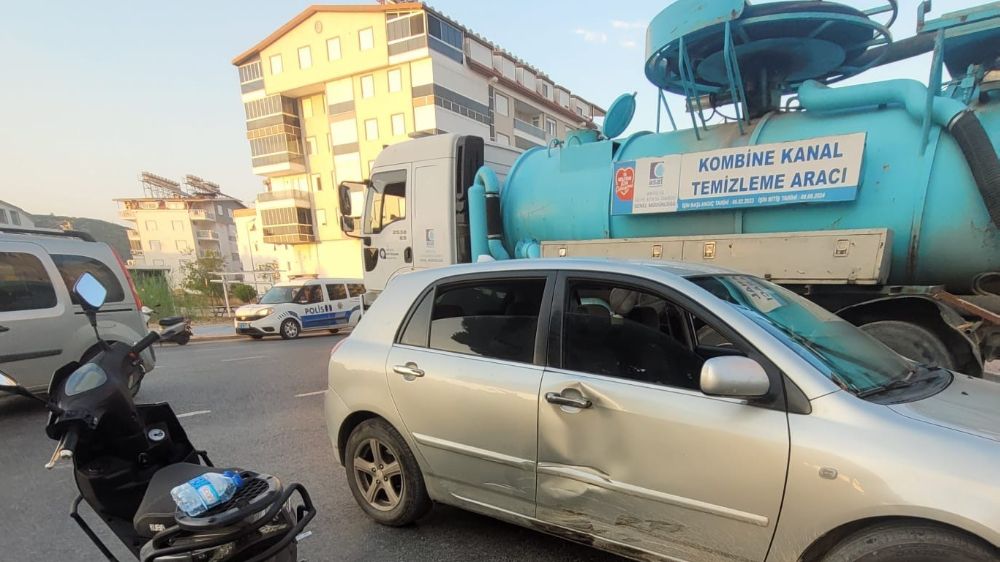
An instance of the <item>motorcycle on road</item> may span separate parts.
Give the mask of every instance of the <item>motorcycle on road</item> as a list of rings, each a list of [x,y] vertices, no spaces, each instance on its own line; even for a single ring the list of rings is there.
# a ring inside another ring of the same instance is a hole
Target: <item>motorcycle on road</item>
[[[105,288],[87,272],[77,280],[72,290],[84,307],[103,349],[84,364],[70,363],[56,372],[50,383],[48,401],[34,395],[0,372],[0,390],[44,402],[49,414],[45,433],[58,443],[46,469],[63,460],[72,460],[79,496],[73,501],[70,515],[109,562],[118,560],[79,514],[79,505],[85,501],[140,562],[297,562],[297,542],[308,534],[303,531],[316,512],[308,493],[300,483],[285,485],[274,476],[234,467],[214,467],[206,452],[195,449],[168,403],[135,404],[128,383],[141,368],[139,353],[160,339],[183,329],[183,323],[170,326],[161,334],[152,332],[132,346],[118,342],[106,344],[97,331],[96,317],[107,293]],[[221,472],[238,471],[244,483],[229,501],[192,518],[177,509],[170,492],[173,488],[207,472]]]
[[[164,330],[159,341],[170,341],[182,346],[187,344],[190,340],[193,334],[190,319],[183,316],[167,316],[159,319],[157,323]],[[142,306],[141,313],[143,318],[147,326],[158,305],[153,305],[153,308]],[[184,327],[180,329],[167,330],[181,323]]]

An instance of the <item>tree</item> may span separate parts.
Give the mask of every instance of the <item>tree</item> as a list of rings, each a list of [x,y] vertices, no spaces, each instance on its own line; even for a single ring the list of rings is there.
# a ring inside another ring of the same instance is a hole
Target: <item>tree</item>
[[[235,284],[231,286],[231,294],[244,303],[249,303],[254,301],[257,296],[257,291],[253,286],[241,283],[239,284]]]
[[[213,273],[224,270],[224,260],[216,254],[211,253],[182,265],[183,280],[182,284],[185,289],[220,298],[223,294],[222,283],[212,283],[213,280],[220,280],[220,276]]]

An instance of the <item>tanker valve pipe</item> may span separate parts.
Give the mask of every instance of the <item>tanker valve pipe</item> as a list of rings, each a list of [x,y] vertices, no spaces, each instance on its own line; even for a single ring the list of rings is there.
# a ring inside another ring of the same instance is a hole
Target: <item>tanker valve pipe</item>
[[[497,260],[511,259],[502,242],[502,227],[500,209],[500,198],[499,181],[492,169],[487,166],[483,166],[477,171],[473,185],[467,191],[468,201],[471,255],[473,262],[478,261],[481,256],[487,256]]]
[[[975,113],[960,101],[940,96],[932,96],[930,120],[949,132],[961,149],[994,226],[1000,227],[1000,161],[989,137]],[[804,82],[799,89],[798,94],[800,105],[810,111],[835,111],[889,104],[900,104],[914,119],[921,121],[925,118],[928,98],[927,88],[917,80],[898,79],[854,86],[831,88],[812,80]]]

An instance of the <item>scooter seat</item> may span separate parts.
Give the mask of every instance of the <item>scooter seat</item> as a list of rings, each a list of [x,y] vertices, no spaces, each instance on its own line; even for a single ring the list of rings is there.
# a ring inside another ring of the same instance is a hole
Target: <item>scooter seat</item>
[[[171,316],[169,317],[165,317],[160,319],[158,323],[161,326],[169,326],[177,324],[185,321],[184,316]]]
[[[176,505],[170,493],[173,488],[203,474],[211,472],[222,473],[228,470],[236,470],[229,468],[208,467],[191,463],[176,463],[162,468],[153,475],[133,520],[133,525],[136,532],[141,537],[150,538],[159,532],[176,524],[175,517]]]

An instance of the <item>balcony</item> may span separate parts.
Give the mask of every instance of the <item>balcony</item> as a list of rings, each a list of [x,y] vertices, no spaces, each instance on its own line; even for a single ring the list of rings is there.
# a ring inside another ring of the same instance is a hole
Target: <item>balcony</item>
[[[219,236],[215,231],[211,230],[196,230],[196,236],[198,240],[219,241]]]
[[[190,217],[192,220],[205,221],[215,221],[216,217],[215,214],[210,212],[205,209],[190,209],[189,212]]]
[[[514,117],[514,125],[515,133],[541,145],[545,145],[547,141],[545,132],[540,128]]]
[[[258,194],[257,199],[259,203],[279,201],[287,201],[288,204],[304,207],[311,207],[311,201],[309,193],[303,190],[289,189],[275,191],[265,192]]]
[[[136,209],[119,209],[119,218],[126,220],[136,220]]]
[[[252,157],[252,171],[255,175],[270,176],[281,176],[301,173],[305,173],[306,170],[304,157],[300,154],[289,152],[281,152],[268,155],[256,157]]]
[[[292,244],[311,243],[315,241],[312,225],[299,224],[297,225],[287,225],[267,227],[263,227],[263,234],[262,238],[265,243],[276,244]]]

